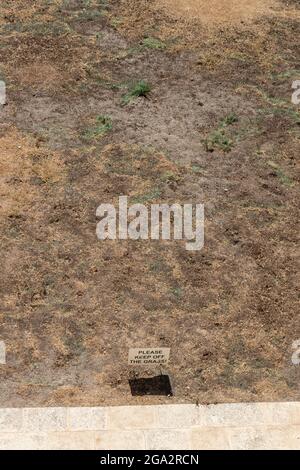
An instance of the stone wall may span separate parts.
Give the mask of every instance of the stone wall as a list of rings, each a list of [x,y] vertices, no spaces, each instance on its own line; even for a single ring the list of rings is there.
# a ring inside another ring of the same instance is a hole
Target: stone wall
[[[256,403],[212,405],[207,406],[185,405],[176,405],[74,408],[28,408],[24,409],[10,408],[0,409],[0,449],[94,449],[98,450],[127,449],[157,450],[222,449],[300,449],[300,403],[289,402],[287,403]]]

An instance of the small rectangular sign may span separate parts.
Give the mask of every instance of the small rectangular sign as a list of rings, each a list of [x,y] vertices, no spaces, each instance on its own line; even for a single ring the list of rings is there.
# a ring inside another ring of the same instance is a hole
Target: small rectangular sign
[[[136,366],[147,366],[166,365],[169,361],[170,352],[170,348],[130,348],[128,358],[128,364]]]

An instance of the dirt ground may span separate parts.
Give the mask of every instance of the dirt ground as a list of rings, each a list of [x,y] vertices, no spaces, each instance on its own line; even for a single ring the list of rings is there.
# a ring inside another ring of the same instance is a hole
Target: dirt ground
[[[7,85],[7,104],[0,109],[0,221],[1,225],[0,336],[7,348],[7,365],[0,365],[0,406],[85,405],[300,400],[300,366],[292,365],[292,342],[300,338],[299,305],[299,169],[300,108],[291,102],[292,81],[300,78],[299,29],[299,1],[109,0],[2,0],[0,8],[0,77]],[[147,204],[154,202],[205,203],[205,246],[201,251],[187,252],[184,241],[99,241],[96,236],[96,209],[102,202],[117,203],[119,194]],[[171,376],[174,397],[131,396],[129,378],[155,376],[160,370],[133,370],[127,366],[128,347],[171,347],[171,360],[165,371]],[[144,79],[152,89],[147,95],[129,99],[132,84]]]

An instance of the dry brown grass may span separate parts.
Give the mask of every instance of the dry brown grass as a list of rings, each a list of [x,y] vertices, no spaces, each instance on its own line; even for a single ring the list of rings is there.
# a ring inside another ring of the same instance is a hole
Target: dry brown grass
[[[48,152],[37,147],[35,140],[23,134],[15,128],[12,127],[4,136],[0,137],[1,158],[0,167],[0,195],[1,199],[0,210],[1,217],[6,216],[18,215],[30,207],[30,206],[37,196],[38,192],[37,186],[31,184],[32,178],[38,178],[44,183],[54,183],[64,178],[64,169],[59,157],[52,152]]]
[[[250,21],[262,15],[270,15],[272,12],[272,8],[278,6],[277,1],[273,0],[208,0],[158,0],[157,5],[164,8],[170,15],[173,15],[182,19],[197,19],[207,26],[226,24],[237,24],[243,21]]]

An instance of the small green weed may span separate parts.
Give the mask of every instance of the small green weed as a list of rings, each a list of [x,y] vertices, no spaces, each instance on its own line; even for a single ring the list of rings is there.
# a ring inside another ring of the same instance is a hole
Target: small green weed
[[[83,135],[84,140],[90,141],[99,139],[101,137],[105,134],[112,129],[112,120],[109,116],[99,115],[101,116],[97,116],[95,126],[89,127],[91,128],[86,129]]]
[[[226,152],[231,151],[234,145],[234,142],[230,136],[228,135],[227,128],[232,125],[238,121],[238,117],[234,113],[230,113],[222,119],[217,129],[210,134],[204,141],[204,145],[207,152],[212,152],[216,149],[220,149]]]
[[[137,97],[147,97],[151,90],[151,87],[144,79],[133,84],[130,89],[122,98],[122,105],[126,105],[131,102],[131,101]]]
[[[225,117],[221,122],[221,127],[225,127],[233,124],[237,122],[238,120],[238,118],[236,114],[235,113],[231,113],[226,116]]]
[[[208,152],[213,152],[217,147],[225,152],[228,152],[232,150],[234,143],[231,139],[226,136],[224,130],[218,130],[213,132],[205,142],[205,147]]]
[[[166,44],[158,39],[156,38],[151,37],[147,37],[143,39],[142,44],[143,47],[151,49],[162,50],[166,48]]]

